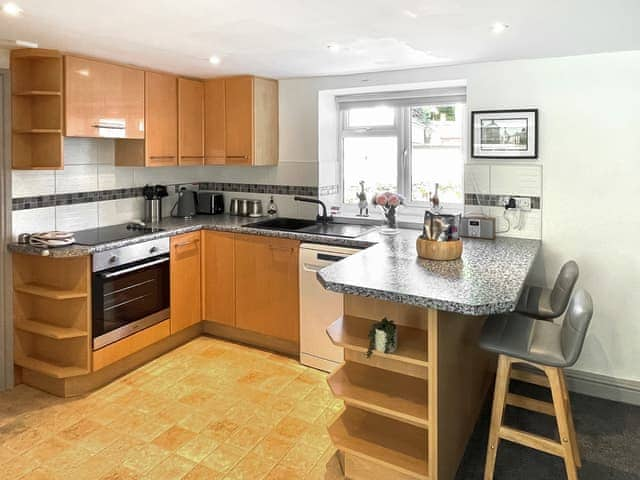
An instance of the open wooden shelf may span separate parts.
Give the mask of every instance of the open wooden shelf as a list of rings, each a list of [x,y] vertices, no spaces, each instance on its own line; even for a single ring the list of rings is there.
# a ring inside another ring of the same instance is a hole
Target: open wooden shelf
[[[63,165],[62,137],[63,115],[62,95],[63,77],[62,55],[58,51],[39,49],[19,49],[11,51],[12,99],[12,165],[14,169],[60,169]]]
[[[89,293],[80,291],[66,290],[44,285],[35,284],[14,285],[14,290],[17,292],[58,300],[63,300],[81,298],[87,298]]]
[[[348,362],[328,377],[327,381],[334,395],[348,404],[381,415],[425,429],[428,428],[427,397],[427,382],[424,380],[353,362]]]
[[[427,444],[427,437],[425,430],[352,407],[347,407],[340,417],[328,428],[329,434],[335,446],[340,450],[371,462],[403,473],[417,479],[424,480],[428,479]]]
[[[16,356],[15,360],[15,364],[28,369],[36,371],[55,378],[64,378],[87,374],[90,370],[75,366],[64,366],[56,364],[30,356]]]
[[[374,321],[363,318],[345,315],[337,320],[327,328],[327,332],[333,343],[344,348],[360,352],[367,352],[369,344],[368,333]],[[393,359],[398,361],[425,367],[428,367],[427,342],[427,332],[420,329],[398,325],[398,347],[395,352],[387,354],[374,351],[372,355]]]
[[[48,323],[32,320],[16,320],[15,328],[19,330],[59,340],[84,337],[88,336],[88,332],[75,328],[69,328],[52,325]]]

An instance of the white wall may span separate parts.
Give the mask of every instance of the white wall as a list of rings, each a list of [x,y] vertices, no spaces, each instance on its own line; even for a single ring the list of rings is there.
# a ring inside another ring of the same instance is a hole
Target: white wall
[[[594,298],[595,314],[583,354],[575,369],[627,379],[640,380],[640,294],[640,251],[637,246],[640,229],[640,219],[635,202],[640,201],[640,136],[638,132],[640,104],[640,51],[574,57],[487,63],[350,76],[282,80],[280,84],[281,149],[283,156],[299,161],[318,162],[318,92],[327,89],[439,80],[466,80],[469,110],[512,108],[538,108],[540,112],[540,162],[543,166],[543,242],[542,259],[536,273],[551,283],[564,260],[574,258],[581,267],[580,285],[590,291]]]
[[[5,49],[0,49],[0,69],[5,68],[3,69],[8,69],[9,67],[9,51]]]

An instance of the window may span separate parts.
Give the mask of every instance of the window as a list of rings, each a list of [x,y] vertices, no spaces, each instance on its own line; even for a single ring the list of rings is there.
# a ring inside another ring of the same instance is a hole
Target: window
[[[376,192],[388,190],[400,192],[409,206],[425,207],[438,182],[439,188],[438,195],[442,204],[454,207],[463,204],[463,187],[464,141],[463,137],[465,113],[464,97],[459,96],[449,98],[437,97],[437,103],[431,98],[418,98],[404,99],[400,102],[344,101],[341,105],[339,150],[342,169],[342,192],[344,204],[358,204],[357,194],[363,181],[368,199]]]

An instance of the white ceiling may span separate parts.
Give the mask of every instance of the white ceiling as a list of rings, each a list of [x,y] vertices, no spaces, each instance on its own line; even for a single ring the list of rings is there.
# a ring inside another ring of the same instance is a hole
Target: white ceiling
[[[0,39],[36,41],[42,47],[89,55],[182,74],[204,77],[241,73],[250,73],[278,78],[338,74],[398,69],[410,67],[509,59],[571,55],[611,51],[640,49],[640,0],[234,0],[13,0],[25,11],[20,18],[12,18],[0,13]],[[491,33],[491,25],[497,21],[511,26],[501,36]],[[222,58],[221,65],[213,66],[207,59],[214,54]],[[343,48],[333,52],[326,46],[335,43]]]

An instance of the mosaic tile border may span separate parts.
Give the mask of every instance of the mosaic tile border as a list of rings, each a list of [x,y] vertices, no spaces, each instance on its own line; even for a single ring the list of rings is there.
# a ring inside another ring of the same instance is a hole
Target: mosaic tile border
[[[497,207],[502,207],[501,198],[511,196],[508,195],[480,194],[465,193],[465,205]],[[531,202],[531,209],[541,209],[541,201],[540,197],[534,196],[512,195],[513,196],[517,196],[521,198],[529,198]]]
[[[16,211],[65,205],[80,204],[120,199],[142,197],[142,187],[128,188],[49,195],[14,198],[12,200],[12,210]],[[199,190],[212,190],[226,192],[261,193],[265,194],[318,196],[318,187],[306,186],[230,183],[204,183],[194,182],[193,185],[197,185]],[[172,184],[166,185],[171,189],[177,190],[180,185],[188,185],[189,182],[178,184]]]

